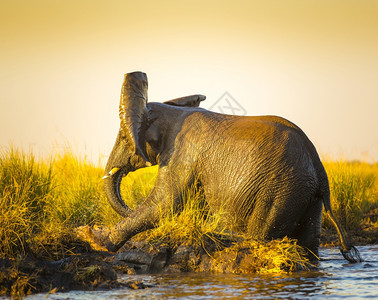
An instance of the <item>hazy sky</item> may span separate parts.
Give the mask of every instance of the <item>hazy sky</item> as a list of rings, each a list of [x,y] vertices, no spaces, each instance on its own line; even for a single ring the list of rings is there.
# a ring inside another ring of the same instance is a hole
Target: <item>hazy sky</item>
[[[324,157],[378,161],[378,1],[316,0],[278,1],[172,1],[16,0],[0,0],[0,142],[2,147],[12,143],[45,155],[68,144],[75,150],[97,161],[100,154],[106,157],[111,150],[119,127],[118,108],[120,89],[124,73],[139,70],[147,73],[149,80],[149,101],[159,101],[195,93],[205,94],[207,99],[203,106],[209,108],[227,91],[250,115],[274,114],[282,116],[301,126]]]

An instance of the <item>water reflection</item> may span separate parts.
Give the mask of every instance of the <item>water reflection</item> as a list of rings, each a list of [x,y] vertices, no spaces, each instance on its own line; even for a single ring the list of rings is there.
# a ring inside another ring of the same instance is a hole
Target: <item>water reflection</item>
[[[280,299],[318,299],[326,297],[334,299],[347,297],[351,299],[372,298],[378,297],[378,253],[377,255],[378,245],[358,247],[365,262],[358,264],[348,264],[336,248],[320,249],[320,256],[326,259],[321,261],[317,271],[301,272],[288,276],[248,275],[179,274],[159,275],[135,275],[124,276],[121,280],[139,279],[153,287],[143,290],[119,290],[99,292],[80,292],[60,293],[49,295],[48,299],[160,299]],[[42,295],[33,295],[27,299],[40,299]]]
[[[160,296],[174,299],[204,299],[208,298],[237,299],[256,299],[287,298],[291,296],[307,298],[320,293],[324,294],[324,287],[321,281],[317,280],[312,280],[323,274],[316,272],[297,274],[294,276],[247,276],[223,275],[206,275],[190,274],[178,277],[173,275],[161,277],[157,280],[160,282]]]

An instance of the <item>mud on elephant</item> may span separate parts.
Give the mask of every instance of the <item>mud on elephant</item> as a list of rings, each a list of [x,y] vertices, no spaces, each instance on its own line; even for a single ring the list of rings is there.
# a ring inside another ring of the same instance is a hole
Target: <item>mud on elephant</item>
[[[147,75],[139,72],[125,74],[119,107],[120,127],[116,141],[107,163],[104,179],[105,192],[110,203],[117,212],[124,217],[101,242],[108,250],[116,251],[131,237],[155,226],[162,212],[171,210],[173,205],[179,210],[182,191],[197,179],[203,189],[207,203],[211,209],[215,210],[221,206],[227,208],[228,217],[238,230],[248,233],[252,238],[269,240],[287,236],[298,240],[298,244],[307,248],[309,252],[317,255],[320,241],[321,220],[323,205],[328,215],[338,232],[341,243],[341,252],[348,261],[353,262],[361,261],[358,251],[347,240],[331,211],[329,185],[326,173],[314,146],[301,129],[289,121],[276,116],[251,116],[243,117],[215,113],[199,107],[200,102],[206,99],[201,94],[175,99],[161,103],[147,102]],[[121,197],[120,184],[123,176],[132,171],[153,164],[159,164],[159,170],[154,188],[142,204],[134,210],[127,207]]]

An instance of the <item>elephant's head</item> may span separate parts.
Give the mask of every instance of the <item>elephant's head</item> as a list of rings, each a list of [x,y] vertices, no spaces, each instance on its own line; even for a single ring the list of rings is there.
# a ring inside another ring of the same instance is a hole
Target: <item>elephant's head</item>
[[[114,209],[124,217],[129,215],[131,211],[125,204],[121,197],[120,190],[120,184],[123,176],[129,172],[150,165],[147,155],[144,133],[147,125],[147,92],[148,84],[146,74],[141,72],[134,72],[125,74],[121,92],[119,109],[120,125],[120,129],[114,146],[106,166],[104,180],[105,193],[110,203]]]
[[[120,186],[123,176],[137,169],[155,164],[157,160],[157,154],[146,141],[146,132],[149,125],[147,103],[147,94],[148,84],[146,74],[141,72],[134,72],[125,74],[121,92],[119,109],[120,127],[116,141],[107,163],[105,171],[104,182],[105,193],[112,207],[122,216],[127,217],[133,211],[123,202],[120,191]],[[193,95],[168,101],[164,103],[172,106],[191,107],[198,107],[200,102],[204,100],[206,96],[198,95]]]

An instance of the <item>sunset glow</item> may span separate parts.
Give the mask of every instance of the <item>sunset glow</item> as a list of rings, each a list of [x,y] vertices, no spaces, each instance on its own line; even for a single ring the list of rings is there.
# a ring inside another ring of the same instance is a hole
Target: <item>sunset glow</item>
[[[85,154],[96,162],[101,155],[108,156],[112,147],[119,127],[118,110],[119,95],[124,73],[140,70],[148,74],[149,82],[149,101],[158,101],[198,93],[206,95],[207,99],[202,106],[209,109],[226,91],[250,115],[280,115],[294,122],[303,129],[324,157],[378,161],[378,1],[302,1],[298,0],[288,1],[94,1],[30,1],[15,1],[2,1],[0,5],[0,65],[1,108],[0,113],[0,146],[5,147],[12,143],[42,154],[51,153],[55,147],[64,147],[68,144],[81,154]]]

